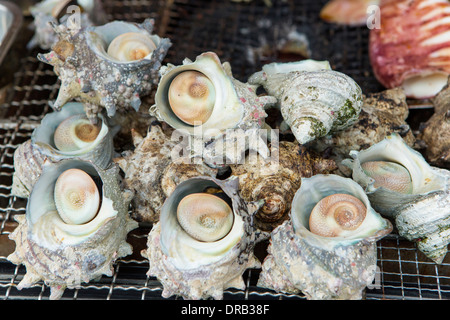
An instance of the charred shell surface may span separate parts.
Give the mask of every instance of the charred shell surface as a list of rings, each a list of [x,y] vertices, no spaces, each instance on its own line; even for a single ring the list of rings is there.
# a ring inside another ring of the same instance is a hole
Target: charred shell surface
[[[176,185],[185,180],[195,176],[204,175],[215,176],[218,169],[214,169],[202,163],[194,163],[185,158],[180,158],[176,160],[172,159],[171,154],[177,145],[177,141],[172,141],[169,136],[164,133],[160,125],[154,123],[150,127],[146,137],[142,137],[138,132],[132,130],[133,140],[135,147],[134,151],[125,151],[121,157],[113,159],[120,167],[125,175],[123,182],[126,188],[133,191],[135,195],[132,201],[132,215],[134,219],[141,222],[153,223],[159,221],[159,211],[167,196],[171,194]]]
[[[231,166],[233,176],[239,177],[240,193],[245,201],[253,201],[264,200],[264,205],[256,212],[254,222],[258,229],[269,232],[288,218],[292,200],[296,191],[300,186],[302,177],[310,177],[315,174],[320,173],[329,173],[335,170],[337,167],[334,160],[322,158],[320,155],[295,142],[280,141],[278,146],[271,145],[271,156],[267,159],[255,154],[255,158],[248,157],[244,164],[236,165]]]
[[[94,124],[101,109],[105,108],[109,117],[113,116],[118,108],[122,108],[138,110],[141,104],[141,97],[149,94],[153,86],[157,84],[159,79],[159,68],[171,44],[170,39],[160,38],[156,35],[152,35],[154,20],[148,19],[141,24],[115,21],[99,27],[90,27],[78,30],[70,29],[63,25],[55,26],[55,30],[60,40],[52,48],[50,53],[38,55],[38,59],[53,66],[55,72],[61,81],[61,87],[56,100],[53,105],[54,109],[59,109],[68,101],[74,99],[84,103],[86,115]],[[141,32],[152,36],[156,43],[156,48],[153,52],[150,59],[145,59],[123,63],[109,58],[105,52],[105,38],[127,32]]]

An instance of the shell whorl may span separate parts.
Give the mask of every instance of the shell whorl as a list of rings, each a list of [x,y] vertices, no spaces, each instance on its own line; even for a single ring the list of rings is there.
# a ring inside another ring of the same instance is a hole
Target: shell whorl
[[[133,32],[128,32],[118,36],[112,40],[107,49],[107,54],[117,60],[124,62],[134,61],[143,59],[152,53],[156,48],[155,44],[150,37],[145,34],[141,33]]]
[[[195,71],[184,71],[177,75],[172,81],[168,90],[168,96],[170,107],[177,117],[184,122],[191,125],[202,124],[208,120],[211,115],[214,108],[215,100],[215,89],[213,84],[209,78],[201,72]]]
[[[390,190],[405,194],[411,194],[413,188],[411,176],[408,170],[403,166],[399,164],[393,162],[385,161],[368,161],[361,164],[361,166],[365,173],[366,174],[375,180],[374,187],[383,187]]]
[[[54,196],[55,204],[58,212],[62,220],[68,224],[78,224],[76,225],[87,223],[95,217],[100,207],[100,195],[97,186],[92,178],[85,172],[79,169],[68,169],[59,176],[55,183]]]
[[[57,149],[64,152],[75,151],[86,147],[95,141],[101,129],[100,125],[91,123],[85,115],[77,114],[79,115],[74,115],[61,122],[56,129],[54,133],[54,143]]]
[[[366,206],[357,198],[347,194],[332,194],[319,201],[312,210],[309,220],[310,231],[315,234],[327,237],[334,237],[341,236],[344,231],[349,230],[354,230],[358,228],[364,220],[366,215]]]
[[[227,202],[215,195],[207,193],[193,193],[183,198],[180,202],[177,209],[177,214],[178,222],[186,232],[192,237],[200,241],[209,242],[220,240],[228,234],[232,227],[234,219],[233,211]]]

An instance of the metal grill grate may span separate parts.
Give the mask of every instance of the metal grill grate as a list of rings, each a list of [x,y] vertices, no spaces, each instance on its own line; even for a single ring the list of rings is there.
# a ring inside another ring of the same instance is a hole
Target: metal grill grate
[[[141,21],[149,16],[156,20],[156,32],[172,40],[173,46],[165,60],[178,65],[186,57],[192,58],[205,51],[215,51],[223,61],[230,61],[235,77],[243,81],[265,63],[299,58],[283,51],[288,34],[294,31],[307,37],[312,58],[319,60],[329,60],[334,69],[347,73],[357,81],[366,93],[382,89],[373,76],[368,58],[368,32],[366,28],[340,27],[323,23],[318,19],[318,12],[326,1],[289,1],[273,0],[274,4],[270,9],[259,0],[248,3],[236,3],[228,0],[118,1],[105,0],[104,4],[109,20]],[[5,259],[14,249],[14,243],[7,238],[15,227],[14,216],[25,214],[26,200],[11,196],[14,151],[18,145],[30,138],[33,129],[38,126],[43,116],[50,111],[49,101],[55,100],[60,84],[51,67],[40,62],[35,58],[38,50],[27,53],[21,60],[20,69],[16,72],[5,102],[0,108],[0,299],[48,299],[51,290],[41,282],[28,289],[17,290],[17,285],[25,274],[25,266],[14,266]],[[378,280],[372,288],[366,290],[366,299],[450,299],[450,255],[438,266],[418,251],[412,243],[392,234],[378,242]],[[83,285],[78,289],[66,290],[62,299],[161,299],[162,286],[156,279],[147,276],[148,262],[140,256],[140,250],[145,248],[148,228],[142,227],[128,235],[134,249],[133,255],[116,262],[113,277],[103,277],[98,281]],[[256,286],[260,269],[250,269],[243,275],[248,288],[244,291],[232,289],[225,291],[224,299],[250,300],[255,299],[305,299],[302,295],[278,294]],[[257,248],[264,255],[266,243],[262,243]]]

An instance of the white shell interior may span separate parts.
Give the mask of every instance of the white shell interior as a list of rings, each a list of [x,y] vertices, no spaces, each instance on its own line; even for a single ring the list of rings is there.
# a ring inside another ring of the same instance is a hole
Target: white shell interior
[[[389,161],[397,163],[405,167],[410,172],[413,188],[412,194],[425,194],[430,192],[447,188],[447,179],[432,168],[418,151],[414,150],[407,145],[400,136],[395,133],[367,149],[359,152],[351,152],[350,154],[358,159],[361,164],[368,161]],[[368,192],[374,191],[375,189],[369,187]]]
[[[35,129],[33,133],[33,140],[37,145],[42,144],[46,145],[56,153],[68,156],[78,156],[86,153],[94,149],[107,134],[109,131],[108,125],[104,122],[102,117],[98,117],[102,122],[100,131],[97,137],[93,142],[78,150],[62,152],[56,148],[53,139],[54,133],[59,124],[64,120],[73,115],[78,114],[85,114],[83,104],[76,102],[69,102],[62,107],[61,111],[50,113],[43,119],[42,124]]]
[[[332,248],[339,245],[350,244],[375,235],[379,231],[387,227],[386,221],[376,212],[372,208],[365,192],[356,182],[351,179],[335,175],[323,175],[319,174],[309,178],[302,178],[300,189],[297,191],[292,202],[291,217],[295,232],[303,236],[306,240],[323,248]],[[350,194],[363,202],[367,209],[366,217],[360,226],[354,230],[347,230],[342,236],[334,237],[326,237],[315,234],[309,231],[309,219],[311,211],[318,202],[325,197],[337,193]]]
[[[107,54],[107,49],[110,43],[118,36],[122,34],[131,32],[144,34],[150,37],[157,48],[160,43],[160,36],[150,34],[145,29],[141,28],[137,25],[132,23],[121,21],[114,21],[101,26],[87,28],[86,39],[88,46],[100,57],[118,64],[138,65],[142,62],[146,64],[145,60],[150,60],[152,56],[153,51],[144,58],[140,60],[132,61],[121,61],[113,58]]]
[[[93,176],[99,176],[94,167],[89,162],[74,160],[64,160],[55,165],[45,165],[42,174],[36,183],[30,196],[27,205],[26,215],[30,228],[33,239],[42,246],[49,248],[55,248],[64,245],[74,245],[85,241],[97,231],[110,219],[116,216],[117,212],[113,207],[112,200],[105,197],[104,192],[102,198],[101,206],[95,218],[87,223],[79,225],[67,224],[63,221],[57,212],[53,196],[55,183],[60,174],[70,168],[77,168],[82,170]]]
[[[211,242],[205,242],[199,241],[189,236],[182,228],[178,222],[176,211],[178,204],[186,195],[203,191],[207,187],[219,187],[213,181],[201,179],[190,179],[180,184],[164,204],[161,210],[160,222],[161,224],[161,235],[160,240],[162,250],[176,267],[181,270],[198,268],[198,267],[219,261],[228,254],[231,249],[238,243],[243,235],[244,231],[243,221],[241,217],[234,212],[234,223],[230,232],[223,238],[217,241]]]
[[[177,129],[184,130],[192,135],[201,136],[214,137],[220,134],[224,129],[233,128],[240,122],[244,114],[244,109],[242,104],[239,100],[231,79],[224,71],[222,66],[216,55],[212,53],[207,53],[197,57],[196,62],[189,62],[185,61],[183,65],[175,67],[162,76],[155,97],[155,101],[160,115],[168,124]],[[198,71],[205,75],[214,85],[216,97],[213,112],[206,122],[198,126],[192,126],[185,123],[174,114],[170,106],[168,99],[168,90],[173,79],[181,72],[190,70]]]

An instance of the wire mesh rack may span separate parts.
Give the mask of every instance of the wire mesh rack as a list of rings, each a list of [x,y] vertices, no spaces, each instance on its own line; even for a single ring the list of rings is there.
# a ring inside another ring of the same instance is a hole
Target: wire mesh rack
[[[305,54],[316,60],[329,60],[334,69],[348,74],[358,82],[365,93],[378,91],[382,89],[373,76],[368,58],[368,29],[363,27],[351,27],[326,24],[318,19],[318,14],[325,1],[289,1],[273,0],[273,5],[269,7],[259,0],[248,2],[232,2],[228,0],[193,0],[152,1],[138,0],[118,1],[104,0],[103,4],[109,20],[123,20],[141,22],[147,17],[155,18],[155,32],[172,40],[173,45],[166,58],[166,62],[178,64],[186,57],[193,58],[204,51],[215,51],[223,61],[230,61],[234,77],[244,81],[264,64],[273,61],[289,61]],[[14,74],[0,109],[0,299],[48,299],[51,291],[44,283],[37,283],[31,288],[18,290],[17,285],[25,274],[25,267],[12,264],[6,258],[14,249],[14,242],[7,238],[17,225],[13,217],[25,214],[27,200],[11,196],[14,152],[19,145],[28,139],[45,114],[52,111],[49,102],[55,99],[59,88],[59,81],[51,67],[38,61],[36,56],[39,51],[22,49],[25,54],[18,59],[20,67]],[[378,242],[378,268],[374,284],[365,291],[365,299],[450,299],[450,255],[438,266],[417,250],[414,244],[398,236],[395,232]],[[75,289],[67,289],[61,299],[161,299],[162,287],[156,278],[147,276],[148,262],[139,253],[145,248],[149,226],[142,226],[130,233],[128,241],[133,245],[133,254],[115,262],[113,277],[106,276]],[[260,269],[248,269],[244,275],[246,290],[229,289],[225,291],[224,299],[253,300],[257,299],[278,300],[306,299],[303,295],[291,295],[278,293],[256,286]],[[290,35],[300,35],[307,40],[307,47],[289,51]],[[418,108],[412,116],[424,122],[430,115],[429,110]],[[257,257],[263,260],[267,241],[257,245]]]

